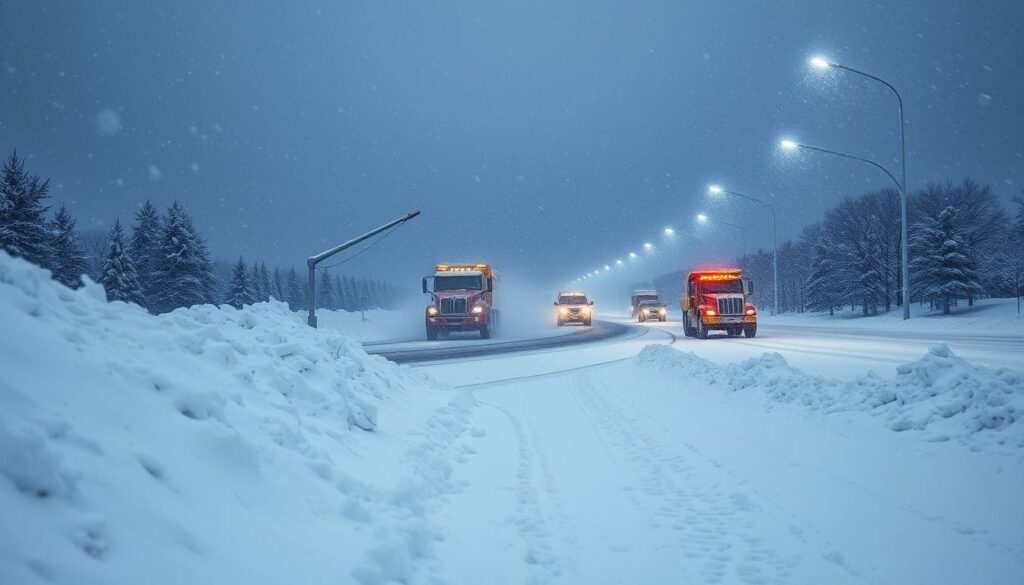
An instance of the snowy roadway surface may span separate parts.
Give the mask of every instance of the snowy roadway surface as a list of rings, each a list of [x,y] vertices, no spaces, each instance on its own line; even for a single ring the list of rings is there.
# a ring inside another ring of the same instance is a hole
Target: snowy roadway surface
[[[675,357],[644,350],[638,366],[636,356],[645,345],[662,344],[725,364],[777,351],[793,366],[824,377],[851,380],[870,371],[892,379],[897,365],[921,359],[936,342],[947,342],[960,357],[988,365],[1021,367],[1024,336],[843,331],[826,328],[763,326],[757,338],[695,340],[683,336],[678,322],[631,325],[629,332],[604,341],[482,359],[453,353],[450,361],[416,366],[436,378],[473,394],[476,403],[466,455],[453,476],[464,488],[444,505],[438,516],[440,575],[451,583],[1024,583],[1024,514],[1018,500],[1024,489],[1021,455],[994,454],[934,434],[925,440],[888,429],[883,421],[838,409],[830,415],[776,402],[759,393],[743,394],[708,388],[708,380],[720,376],[703,364],[665,368]],[[800,387],[808,377],[796,375],[791,385]]]

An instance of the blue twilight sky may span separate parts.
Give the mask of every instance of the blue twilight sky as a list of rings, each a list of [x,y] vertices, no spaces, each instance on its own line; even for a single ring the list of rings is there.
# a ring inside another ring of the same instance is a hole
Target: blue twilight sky
[[[770,226],[762,210],[739,202],[709,202],[704,192],[709,181],[772,199],[779,208],[781,237],[792,237],[842,197],[887,186],[885,177],[869,167],[821,156],[782,157],[776,146],[781,135],[866,156],[899,170],[895,100],[883,88],[855,77],[811,72],[806,59],[816,52],[884,77],[900,89],[906,100],[909,186],[968,176],[991,185],[1005,201],[1022,190],[1024,155],[1024,3],[935,0],[819,2],[786,1],[340,2],[49,2],[2,0],[0,24],[0,150],[19,149],[33,172],[52,179],[54,200],[66,202],[85,228],[107,228],[116,217],[126,221],[146,197],[163,206],[178,197],[191,210],[216,256],[258,258],[280,266],[301,266],[303,257],[415,208],[424,214],[347,268],[413,286],[437,259],[483,260],[555,284],[611,262],[650,239],[660,247],[643,270],[654,273],[770,244]],[[691,218],[699,211],[744,227],[745,237],[723,225],[698,227]],[[656,239],[667,224],[681,233],[674,245]]]

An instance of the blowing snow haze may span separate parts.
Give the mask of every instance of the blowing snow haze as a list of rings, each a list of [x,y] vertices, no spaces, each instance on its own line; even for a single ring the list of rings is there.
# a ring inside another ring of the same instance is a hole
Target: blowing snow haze
[[[690,218],[710,205],[704,192],[709,181],[772,198],[780,212],[780,238],[791,238],[843,197],[889,186],[875,171],[828,158],[780,159],[775,145],[783,133],[896,165],[899,157],[896,110],[882,87],[809,71],[806,59],[818,53],[882,75],[906,97],[909,187],[968,176],[993,187],[1004,201],[1020,190],[1024,130],[1019,113],[1024,99],[1024,48],[1019,39],[1024,10],[1018,2],[785,3],[680,1],[607,3],[319,2],[288,8],[277,2],[75,3],[4,2],[0,19],[0,143],[6,156],[15,146],[35,173],[52,179],[52,200],[66,203],[83,228],[108,229],[116,217],[125,223],[147,197],[162,208],[178,198],[190,209],[215,258],[257,257],[279,266],[300,266],[305,257],[416,208],[424,213],[353,268],[412,288],[437,260],[483,260],[557,283],[608,263],[670,224],[684,235],[697,229]],[[755,209],[733,202],[716,204],[712,212],[748,226],[749,248],[770,246],[771,231]],[[706,251],[741,244],[728,230],[695,231]],[[675,261],[658,266],[660,271],[679,268]]]

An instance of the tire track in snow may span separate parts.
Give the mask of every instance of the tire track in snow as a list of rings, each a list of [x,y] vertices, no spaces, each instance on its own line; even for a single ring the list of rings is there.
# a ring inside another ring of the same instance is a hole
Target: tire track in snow
[[[563,560],[558,557],[551,542],[554,535],[547,519],[559,516],[564,524],[568,522],[558,511],[562,509],[558,491],[535,432],[529,423],[525,424],[507,409],[494,404],[481,402],[502,412],[508,419],[513,427],[519,449],[519,457],[515,488],[517,513],[513,521],[525,546],[524,560],[530,569],[530,583],[539,585],[551,582],[559,577],[563,570]],[[566,527],[562,526],[561,534],[566,534]]]
[[[645,510],[653,527],[667,530],[676,535],[677,550],[684,558],[683,566],[697,573],[686,575],[704,583],[718,583],[737,579],[748,584],[785,583],[797,559],[779,557],[757,533],[760,512],[758,504],[742,492],[734,491],[712,479],[722,474],[708,464],[692,459],[678,448],[670,447],[664,434],[646,424],[630,405],[616,399],[607,387],[587,372],[573,377],[570,382],[570,390],[601,433],[607,436],[604,442],[623,453],[615,460],[628,462],[637,481],[632,500]]]

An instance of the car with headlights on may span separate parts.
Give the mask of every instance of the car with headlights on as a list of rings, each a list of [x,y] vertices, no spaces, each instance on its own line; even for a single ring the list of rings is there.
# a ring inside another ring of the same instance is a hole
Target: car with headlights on
[[[558,326],[562,326],[568,323],[577,323],[590,327],[592,323],[593,301],[588,300],[584,293],[575,291],[560,292],[558,298],[554,303],[556,310],[556,321]]]
[[[667,304],[661,301],[657,299],[653,300],[646,300],[638,303],[636,313],[638,322],[642,323],[649,320],[655,320],[663,322],[667,320]]]

